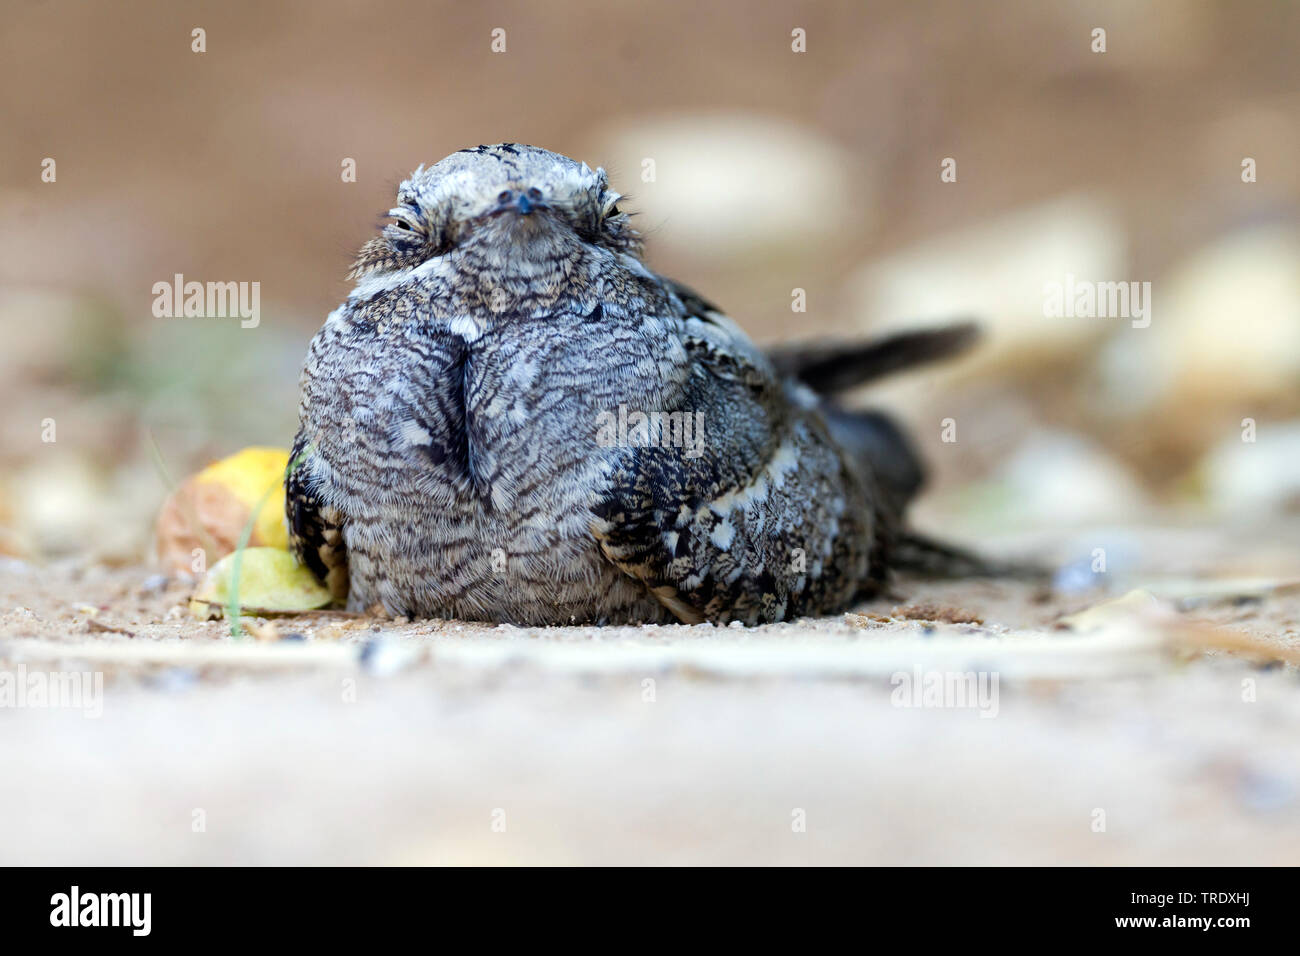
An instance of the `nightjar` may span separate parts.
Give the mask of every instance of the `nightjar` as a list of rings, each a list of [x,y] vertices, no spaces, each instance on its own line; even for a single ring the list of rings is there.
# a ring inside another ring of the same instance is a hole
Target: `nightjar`
[[[357,285],[311,341],[301,380],[300,424],[286,478],[288,524],[294,553],[351,608],[410,617],[445,617],[525,624],[736,621],[753,624],[835,612],[879,591],[892,567],[980,571],[979,560],[906,532],[902,513],[923,480],[918,460],[902,433],[882,414],[846,409],[834,395],[897,368],[956,352],[974,338],[970,324],[878,340],[761,351],[714,304],[642,264],[640,241],[604,171],[537,147],[501,144],[462,150],[402,182],[382,233],[363,245],[350,275]]]

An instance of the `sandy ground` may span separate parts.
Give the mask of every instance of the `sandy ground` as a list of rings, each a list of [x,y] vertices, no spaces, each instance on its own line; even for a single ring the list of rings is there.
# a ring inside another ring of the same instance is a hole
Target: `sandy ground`
[[[1226,570],[1239,550],[1218,532],[1154,531],[1138,535],[1154,554],[1176,542],[1184,575],[1107,582],[1109,589],[1049,595],[1019,582],[899,582],[895,594],[839,617],[756,629],[697,627],[519,629],[453,622],[398,623],[320,614],[275,620],[266,640],[228,638],[223,622],[194,622],[183,610],[189,586],[156,578],[148,567],[0,565],[0,671],[40,683],[51,671],[103,674],[102,698],[64,696],[60,707],[6,704],[0,711],[0,864],[585,864],[589,863],[1170,864],[1293,864],[1300,860],[1300,693],[1294,662],[1300,658],[1300,576],[1247,579]],[[911,695],[933,675],[984,675],[984,697]],[[1136,582],[1156,596],[1109,604]],[[1062,623],[1065,616],[1098,604],[1103,609]]]

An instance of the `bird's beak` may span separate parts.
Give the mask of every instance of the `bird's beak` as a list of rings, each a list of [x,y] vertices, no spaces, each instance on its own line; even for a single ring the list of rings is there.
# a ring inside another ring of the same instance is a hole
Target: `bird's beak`
[[[511,211],[526,216],[540,209],[549,209],[550,205],[546,202],[542,193],[535,188],[527,189],[509,190],[503,191],[498,198],[497,212]]]

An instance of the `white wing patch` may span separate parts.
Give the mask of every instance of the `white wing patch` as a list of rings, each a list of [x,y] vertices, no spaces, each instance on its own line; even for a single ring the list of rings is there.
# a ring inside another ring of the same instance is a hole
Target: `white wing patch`
[[[402,422],[399,428],[399,438],[406,447],[424,446],[432,443],[432,435],[414,420],[409,419]]]
[[[783,487],[787,475],[797,468],[799,461],[793,442],[787,439],[778,448],[762,471],[746,486],[726,493],[705,506],[717,515],[725,517],[736,509],[747,510],[753,505],[761,503],[766,500],[771,489]]]
[[[724,519],[715,525],[710,534],[710,540],[719,550],[728,551],[735,535],[735,529],[729,519]]]

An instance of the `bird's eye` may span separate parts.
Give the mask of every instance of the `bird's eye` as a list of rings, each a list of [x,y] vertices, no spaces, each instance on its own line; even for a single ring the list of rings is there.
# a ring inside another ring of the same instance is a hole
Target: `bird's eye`
[[[611,218],[620,215],[621,211],[617,203],[615,203],[606,213],[606,218]]]
[[[424,230],[424,217],[421,209],[413,203],[404,202],[387,212],[386,216],[393,220],[390,226],[404,232],[419,233]]]

